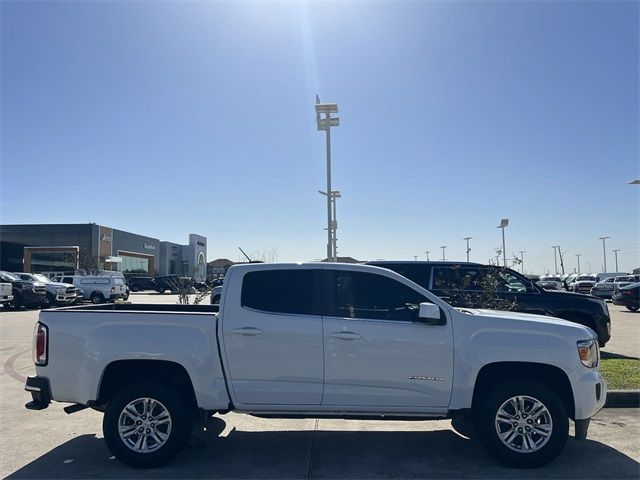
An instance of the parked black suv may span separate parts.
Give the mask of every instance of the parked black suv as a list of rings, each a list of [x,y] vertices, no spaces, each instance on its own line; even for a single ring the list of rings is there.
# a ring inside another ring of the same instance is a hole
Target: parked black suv
[[[510,269],[473,263],[459,262],[378,261],[374,261],[367,264],[393,270],[434,293],[453,306],[470,308],[487,307],[486,302],[482,305],[476,304],[482,297],[481,293],[487,293],[483,286],[488,283],[492,285],[491,293],[493,297],[490,307],[496,309],[510,309],[521,312],[556,317],[584,325],[592,329],[598,336],[600,346],[603,347],[610,338],[611,326],[608,308],[604,300],[588,295],[545,290],[524,276]]]
[[[15,308],[19,308],[22,306],[29,308],[43,307],[47,305],[46,288],[44,283],[30,280],[22,280],[18,277],[10,272],[0,271],[0,281],[12,284],[12,290],[14,298],[8,307]]]
[[[133,292],[137,292],[141,290],[155,290],[156,288],[155,283],[153,278],[146,276],[147,277],[143,276],[139,277],[130,277],[127,282],[129,289]]]

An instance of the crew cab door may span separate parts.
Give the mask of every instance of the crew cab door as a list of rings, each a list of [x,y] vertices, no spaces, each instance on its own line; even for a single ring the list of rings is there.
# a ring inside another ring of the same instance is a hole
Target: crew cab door
[[[430,301],[426,296],[411,287],[409,281],[403,282],[382,274],[345,270],[335,270],[324,267],[324,360],[325,384],[322,405],[341,407],[413,407],[417,411],[426,410],[430,407],[446,407],[449,403],[452,385],[453,363],[452,329],[450,320],[443,315],[444,325],[429,325],[418,320],[418,304]]]
[[[227,282],[227,289],[222,306],[222,333],[227,375],[235,404],[246,405],[317,405],[321,403],[323,384],[321,294],[321,268],[280,268],[271,266],[267,269],[236,273]]]

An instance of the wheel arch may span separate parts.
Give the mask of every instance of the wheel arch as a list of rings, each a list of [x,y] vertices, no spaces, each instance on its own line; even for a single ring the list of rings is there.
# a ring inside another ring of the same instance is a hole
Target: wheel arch
[[[99,383],[97,399],[94,403],[102,409],[118,391],[132,384],[154,382],[168,386],[175,390],[184,402],[186,407],[193,415],[197,415],[198,405],[192,380],[186,369],[177,362],[162,360],[136,359],[132,360],[117,360],[108,364],[104,370]]]
[[[471,408],[477,408],[483,396],[494,386],[511,380],[534,380],[547,386],[557,393],[564,405],[570,418],[575,419],[575,405],[572,387],[569,378],[563,370],[556,366],[532,362],[495,362],[483,366],[476,377]]]

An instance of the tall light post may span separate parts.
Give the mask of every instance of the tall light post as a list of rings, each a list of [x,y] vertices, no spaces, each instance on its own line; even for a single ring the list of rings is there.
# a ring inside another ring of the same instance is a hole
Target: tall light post
[[[341,192],[336,190],[331,191],[332,219],[331,224],[333,229],[332,236],[332,249],[334,257],[333,261],[337,261],[337,229],[336,200],[337,198],[341,198]],[[317,192],[325,196],[328,194],[320,190]]]
[[[576,253],[577,261],[577,273],[580,274],[580,256],[582,256],[582,254],[578,253],[577,255]]]
[[[429,253],[432,253],[429,251],[425,251],[425,253],[427,257],[427,261],[429,261]]]
[[[606,239],[612,238],[608,236],[604,236],[602,237],[598,237],[601,241],[602,239],[603,247],[604,271],[604,273],[607,273],[606,254],[606,249],[605,245]]]
[[[447,246],[442,246],[440,247],[442,250],[442,261],[445,261],[445,248],[446,250]]]
[[[331,117],[331,113],[338,113],[338,106],[334,103],[320,103],[319,95],[316,95],[316,103],[315,107],[316,111],[317,130],[326,132],[326,144],[327,186],[326,191],[330,195],[326,195],[327,199],[327,230],[328,234],[327,249],[327,261],[337,261],[335,246],[335,223],[333,217],[332,207],[331,170],[331,157],[330,128],[339,126],[339,117]]]
[[[614,252],[615,258],[615,265],[616,267],[615,272],[619,272],[618,267],[618,252],[622,249],[613,249],[612,251]]]
[[[524,263],[524,253],[526,253],[526,251],[521,251],[519,252],[521,256],[520,258],[521,262],[521,270],[523,275],[525,274]]]
[[[469,246],[469,240],[473,238],[471,237],[464,237],[464,239],[466,242],[466,252],[467,262],[469,262],[469,255],[471,250]]]
[[[503,257],[503,267],[507,268],[506,267],[506,252],[505,237],[505,233],[504,229],[508,226],[509,222],[509,219],[501,219],[501,223],[500,224],[497,228],[501,228],[502,229]]]
[[[555,249],[559,249],[559,245],[553,245],[555,246],[550,247],[554,249],[554,258],[555,270],[554,275],[557,275],[558,271],[557,264],[557,250]]]

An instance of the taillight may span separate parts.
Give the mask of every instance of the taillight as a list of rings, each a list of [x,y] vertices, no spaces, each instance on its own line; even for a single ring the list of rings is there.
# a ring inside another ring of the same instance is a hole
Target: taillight
[[[40,366],[46,366],[48,361],[48,329],[45,325],[38,322],[36,326],[34,337],[34,361],[35,365]]]

